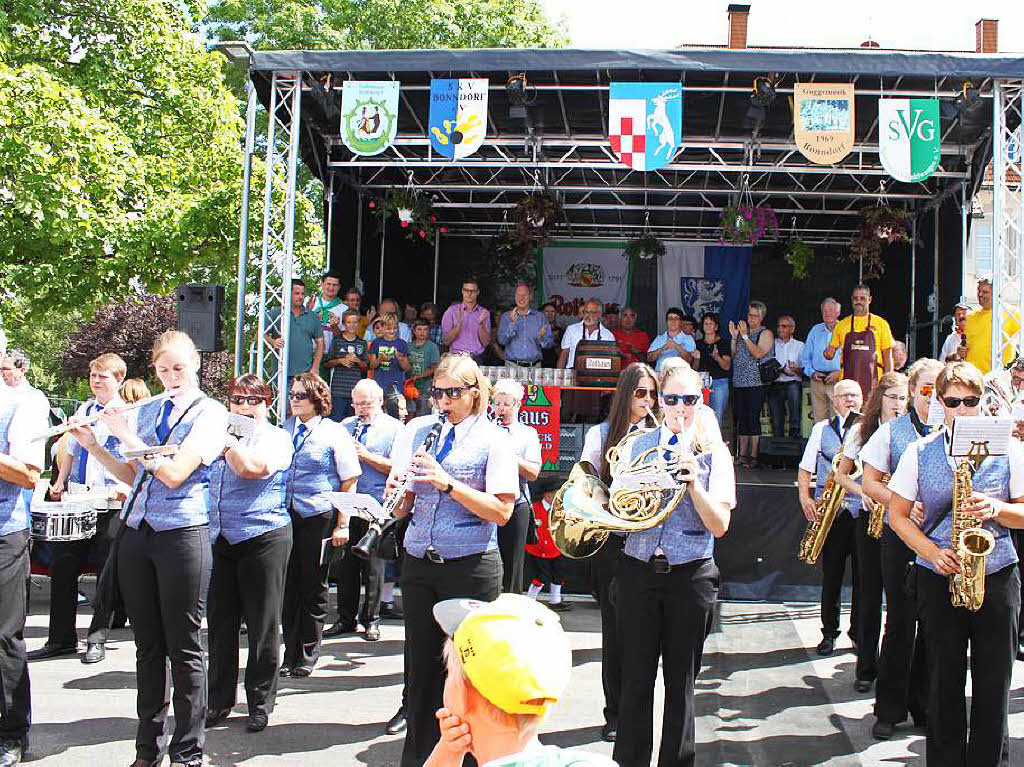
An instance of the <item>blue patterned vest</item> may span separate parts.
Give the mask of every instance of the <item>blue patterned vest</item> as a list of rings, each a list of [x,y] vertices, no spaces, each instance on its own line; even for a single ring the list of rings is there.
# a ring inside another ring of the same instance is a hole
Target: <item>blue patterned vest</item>
[[[137,474],[133,490],[134,500],[127,512],[127,526],[137,530],[143,521],[157,532],[209,524],[209,466],[201,463],[177,488],[169,488],[148,472],[141,471]],[[184,415],[173,413],[169,424],[172,429],[165,444],[182,444],[197,419],[216,409],[225,409],[221,404],[200,395],[203,399],[191,407]],[[140,406],[138,417],[138,436],[147,445],[155,446],[161,444],[155,432],[161,415],[164,400],[157,400]]]
[[[334,507],[320,493],[340,491],[342,479],[338,474],[334,451],[345,450],[355,452],[342,425],[325,418],[321,419],[308,433],[295,451],[287,476],[286,504],[303,518],[334,512]],[[289,435],[294,434],[295,417],[286,420],[285,428]]]
[[[646,563],[660,546],[670,565],[677,565],[696,560],[712,558],[714,548],[714,539],[703,523],[688,493],[683,498],[678,507],[661,525],[642,532],[630,533],[626,538],[624,553]],[[642,435],[633,441],[631,455],[634,459],[643,450],[658,446],[663,428]],[[712,453],[698,454],[698,479],[705,490],[709,488],[709,480],[712,467]],[[647,462],[652,462],[657,459],[656,453],[651,453]]]
[[[908,413],[890,422],[889,461],[889,474],[894,473],[903,454],[909,445],[921,437]]]
[[[831,463],[835,455],[842,450],[842,443],[833,426],[836,417],[832,417],[825,424],[822,430],[821,442],[817,458],[816,475],[815,500],[820,497],[831,469]],[[847,494],[841,507],[848,510],[853,518],[857,518],[861,509],[860,497]]]
[[[922,529],[926,531],[932,526],[936,518],[950,508],[952,502],[953,480],[953,471],[947,460],[944,432],[940,432],[921,444],[918,454],[918,495],[924,507],[925,516]],[[993,456],[984,460],[972,480],[973,490],[1004,501],[1008,500],[1010,473],[1008,456]],[[995,541],[995,548],[986,558],[986,574],[991,574],[1017,562],[1017,555],[1006,528],[993,520],[984,522],[984,528],[993,534]],[[950,512],[929,537],[940,548],[953,548],[952,537],[953,517]],[[922,557],[918,555],[916,563],[934,571],[933,565]]]
[[[463,557],[497,549],[497,524],[482,519],[466,509],[449,495],[442,493],[427,482],[415,482],[412,487],[415,497],[413,512],[405,537],[405,548],[412,556],[423,558],[431,546],[444,558]],[[496,440],[507,439],[507,434],[489,422],[485,417],[479,416],[440,464],[450,476],[474,489],[482,491],[486,488],[486,468],[491,446]],[[422,443],[431,426],[437,421],[435,415],[414,419],[407,427],[413,430],[412,444],[415,451]]]
[[[290,524],[290,519],[285,502],[287,469],[280,470],[265,478],[253,479],[243,479],[234,472],[222,455],[210,468],[210,541],[215,541],[218,535],[222,535],[232,545],[258,536]],[[254,442],[257,448],[262,440],[271,441],[279,437],[290,444],[290,438],[283,430],[264,420],[258,424]]]
[[[85,482],[82,467],[83,460],[98,460],[87,458],[88,452],[76,442],[71,452],[72,456],[72,463],[69,478],[73,481],[78,482],[80,476],[84,478],[80,481]],[[104,448],[116,458],[123,461],[122,444],[114,435],[108,435],[103,444]],[[104,471],[105,485],[109,487],[118,484],[118,480],[108,472]],[[83,412],[85,416],[94,415],[97,411],[96,403],[94,399]]]
[[[370,453],[385,457],[390,456],[395,437],[403,426],[402,422],[383,412],[376,415],[372,423],[365,432],[363,443]],[[383,499],[387,475],[377,470],[367,463],[360,462],[362,472],[357,481],[357,492],[371,495],[379,501]],[[365,425],[360,422],[358,416],[351,416],[342,421],[343,425],[353,437],[357,441]]]
[[[19,485],[0,479],[0,535],[6,535],[28,529],[29,525],[29,512],[23,488]],[[8,396],[0,404],[0,453],[7,454],[10,448],[9,428],[17,406],[17,400]]]

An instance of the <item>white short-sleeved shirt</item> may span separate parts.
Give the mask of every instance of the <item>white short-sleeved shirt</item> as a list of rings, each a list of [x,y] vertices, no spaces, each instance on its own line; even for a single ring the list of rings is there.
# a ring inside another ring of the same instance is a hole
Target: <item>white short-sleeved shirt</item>
[[[572,368],[574,364],[576,348],[580,340],[616,341],[613,333],[600,323],[596,332],[586,332],[582,321],[568,326],[562,335],[561,348],[569,350],[566,364],[566,368]]]
[[[240,445],[252,450],[266,465],[266,476],[270,476],[280,471],[284,471],[290,467],[294,449],[291,436],[285,429],[275,426],[265,419],[257,423],[253,434],[245,437],[239,441]]]
[[[355,449],[353,440],[348,430],[332,421],[326,421],[324,425],[333,430],[335,437],[334,461],[337,473],[343,482],[359,476],[363,471]],[[322,416],[315,416],[304,423],[311,432],[320,422],[324,420]],[[297,417],[288,436],[293,444],[296,430],[301,422]]]
[[[960,334],[954,330],[948,335],[944,341],[938,358],[940,362],[945,363],[947,357],[952,356],[960,346]]]
[[[831,418],[815,423],[808,438],[803,455],[799,464],[799,468],[811,474],[815,474],[817,466],[817,456],[820,451],[823,430],[828,427]],[[841,429],[844,446],[849,435],[857,424],[844,430]]]
[[[919,453],[921,449],[933,439],[944,439],[948,432],[944,426],[939,432],[911,443],[904,452],[888,484],[890,491],[910,501],[919,501],[918,484]],[[1011,440],[1008,457],[1010,474],[1009,497],[1014,498],[1024,497],[1024,448],[1017,440]],[[948,449],[945,454],[951,469],[956,469],[956,460],[948,454]]]
[[[8,430],[8,455],[29,467],[42,470],[45,464],[45,440],[32,440],[49,427],[49,402],[42,393],[25,392],[24,396],[13,397],[9,388],[0,392],[0,399],[15,399],[16,405]]]
[[[505,434],[481,415],[470,415],[454,426],[448,421],[439,436],[438,445],[443,444],[450,430],[455,429],[454,447],[474,429],[483,428],[495,430],[494,439],[489,440],[490,445],[485,473],[485,492],[493,495],[506,494],[516,497],[519,492],[518,458],[511,439],[501,439]],[[410,420],[396,437],[391,452],[392,468],[392,475],[404,473],[409,465],[413,454],[421,446],[412,444],[413,437],[427,419],[432,422],[436,420],[436,416],[429,415]]]
[[[861,428],[861,424],[857,423],[847,431],[843,444],[843,456],[852,460],[856,460],[862,451]]]
[[[222,454],[226,445],[228,420],[226,407],[211,399],[194,407],[202,408],[202,413],[195,419],[188,434],[179,446],[182,450],[186,449],[199,457],[204,465],[212,465]],[[183,415],[196,399],[204,395],[198,387],[192,387],[172,397],[173,405],[167,422],[173,426]],[[124,416],[129,426],[137,433],[139,408],[125,412]]]
[[[860,457],[862,461],[884,474],[891,473],[892,468],[889,461],[891,438],[891,421],[881,425],[869,439],[867,443],[860,449]]]
[[[537,431],[532,427],[517,420],[508,427],[518,452],[518,458],[530,462],[542,464],[541,448]]]

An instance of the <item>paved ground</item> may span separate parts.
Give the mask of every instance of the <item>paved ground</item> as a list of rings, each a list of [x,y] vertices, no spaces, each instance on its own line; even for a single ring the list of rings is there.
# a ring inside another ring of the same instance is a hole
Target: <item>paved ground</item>
[[[896,738],[883,744],[870,738],[872,694],[860,695],[853,691],[853,656],[843,644],[835,656],[821,660],[811,650],[820,638],[816,608],[805,604],[724,603],[719,631],[709,638],[697,699],[698,765],[867,765],[923,763],[924,737],[916,730],[898,728]],[[399,706],[402,678],[402,625],[394,622],[384,625],[381,642],[368,643],[355,636],[330,641],[313,677],[284,680],[269,729],[259,735],[245,732],[245,704],[236,707],[234,716],[208,733],[207,754],[211,765],[364,765],[383,767],[397,764],[402,736],[384,736],[383,725]],[[127,629],[116,632],[105,663],[84,667],[74,656],[31,664],[35,724],[32,731],[34,765],[128,765],[134,757],[134,647]],[[574,678],[568,696],[556,709],[544,729],[543,741],[611,754],[611,745],[600,742],[601,708],[599,613],[590,601],[577,603],[563,618],[574,648]],[[1011,732],[1015,764],[1024,764],[1024,664],[1017,664],[1011,696]],[[33,592],[33,609],[27,633],[30,650],[44,643],[46,623],[45,579]],[[78,621],[82,630],[88,624],[84,609]]]

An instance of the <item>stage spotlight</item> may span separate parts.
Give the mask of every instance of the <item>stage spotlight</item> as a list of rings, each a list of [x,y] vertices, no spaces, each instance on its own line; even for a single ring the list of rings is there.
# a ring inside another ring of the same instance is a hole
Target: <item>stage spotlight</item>
[[[755,78],[750,99],[750,103],[746,116],[746,126],[757,129],[761,127],[766,119],[768,110],[776,97],[775,85],[772,78],[763,76]]]

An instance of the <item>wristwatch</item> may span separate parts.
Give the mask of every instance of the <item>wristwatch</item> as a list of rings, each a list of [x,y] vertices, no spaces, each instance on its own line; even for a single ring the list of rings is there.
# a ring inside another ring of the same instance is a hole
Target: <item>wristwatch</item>
[[[449,482],[446,487],[441,490],[442,493],[450,495],[453,490],[454,487],[452,482]]]

